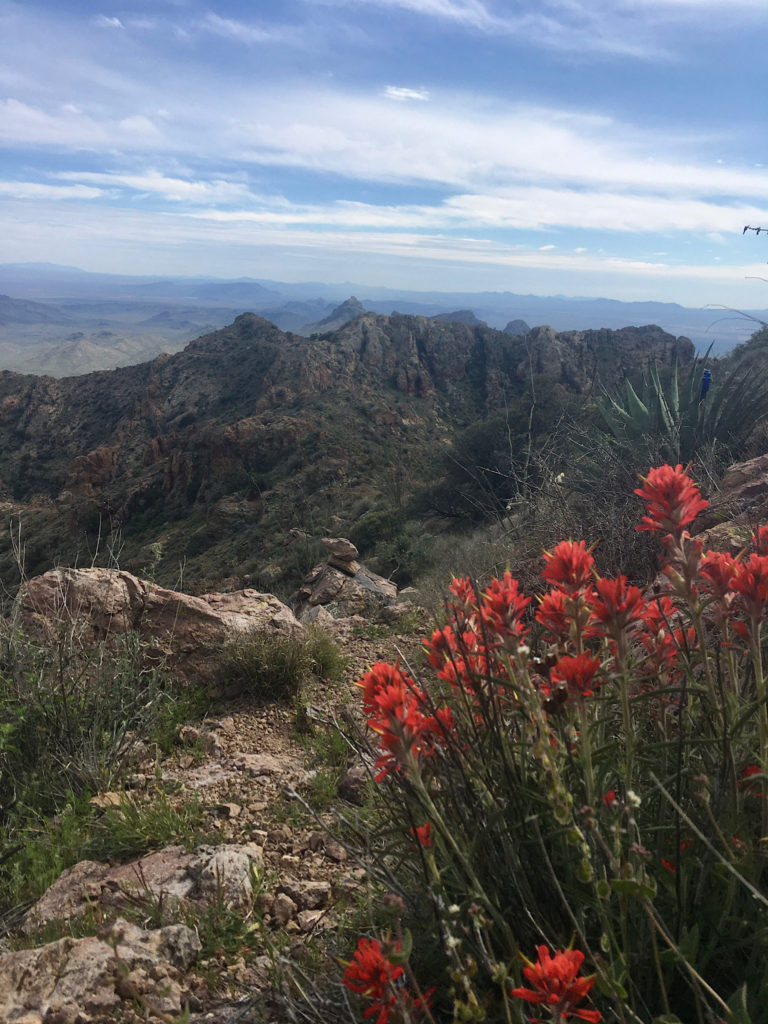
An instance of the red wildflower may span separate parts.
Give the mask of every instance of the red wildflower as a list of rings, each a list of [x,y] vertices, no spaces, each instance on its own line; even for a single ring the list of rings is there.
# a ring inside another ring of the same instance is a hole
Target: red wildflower
[[[606,807],[610,809],[614,809],[619,806],[619,802],[615,790],[608,790],[603,796],[603,802]]]
[[[432,835],[431,824],[428,822],[423,825],[411,828],[411,833],[422,847],[427,848],[432,845]]]
[[[428,659],[433,668],[440,669],[446,660],[455,652],[457,647],[455,634],[449,624],[433,631],[431,638],[425,641]]]
[[[581,698],[592,696],[602,680],[595,680],[595,676],[601,665],[600,658],[591,658],[586,654],[582,654],[572,657],[567,656],[560,659],[550,672],[550,677],[553,683],[557,685],[565,684],[569,693]]]
[[[678,869],[676,864],[671,861],[667,859],[662,857],[660,858],[660,862],[665,869],[672,874],[676,874]]]
[[[558,638],[564,638],[568,635],[571,621],[566,606],[566,595],[562,590],[554,589],[539,599],[539,604],[535,614],[535,619]]]
[[[641,524],[635,528],[639,531],[658,531],[679,538],[685,527],[694,521],[699,512],[708,507],[709,503],[701,497],[700,492],[681,465],[674,467],[667,465],[650,469],[647,477],[641,477],[644,486],[633,491],[645,501],[647,514],[642,519]]]
[[[645,603],[639,587],[627,584],[627,576],[619,575],[615,580],[607,579],[598,579],[595,584],[599,597],[592,604],[593,617],[604,626],[607,632],[614,637],[632,624],[642,619],[645,611]]]
[[[363,690],[363,709],[367,715],[374,715],[378,713],[378,695],[389,687],[393,686],[403,686],[408,689],[415,689],[416,685],[413,679],[402,672],[397,665],[393,665],[383,662],[378,662],[355,684]]]
[[[569,949],[551,954],[546,946],[542,945],[537,948],[538,960],[534,963],[524,958],[526,964],[522,972],[533,988],[519,987],[511,990],[510,995],[537,1004],[544,1004],[553,1008],[558,1020],[566,1021],[571,1017],[596,1024],[603,1018],[599,1011],[578,1008],[578,1003],[585,999],[594,983],[594,976],[576,977],[584,960],[584,954],[577,950]]]
[[[731,588],[739,594],[738,603],[745,616],[754,622],[758,622],[765,617],[768,600],[768,555],[751,554],[750,556],[737,564],[731,583]]]
[[[507,570],[501,579],[493,578],[487,590],[482,593],[482,602],[479,609],[482,620],[499,634],[522,637],[527,631],[519,621],[521,614],[532,599],[519,593],[519,583]]]
[[[584,541],[574,542],[569,540],[560,542],[551,552],[544,551],[543,555],[547,564],[541,575],[548,582],[562,589],[567,593],[573,593],[591,582],[594,560]]]
[[[700,565],[699,571],[704,589],[722,601],[726,596],[733,588],[732,583],[737,566],[737,561],[729,555],[722,552],[708,551],[704,555]]]
[[[754,550],[758,555],[768,555],[768,525],[762,525],[757,528],[751,539]]]
[[[378,1014],[375,1024],[387,1024],[390,1010],[398,1001],[398,990],[395,983],[404,973],[403,966],[392,964],[377,939],[359,938],[358,946],[343,975],[343,984],[352,991],[363,996],[371,1001],[371,1006],[363,1012],[366,1019]],[[400,952],[400,943],[396,941],[393,945],[395,951]]]
[[[475,585],[470,577],[454,577],[449,586],[449,590],[458,600],[446,602],[446,607],[455,617],[459,627],[475,613],[477,601],[477,595]]]

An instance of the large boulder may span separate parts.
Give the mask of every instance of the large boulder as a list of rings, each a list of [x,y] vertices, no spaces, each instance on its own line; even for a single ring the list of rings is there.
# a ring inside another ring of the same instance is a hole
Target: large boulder
[[[86,645],[134,631],[151,644],[155,653],[167,658],[176,672],[183,676],[203,678],[212,674],[216,654],[227,639],[234,633],[256,629],[287,634],[298,633],[303,629],[290,609],[272,595],[246,589],[228,593],[212,593],[198,597],[166,589],[121,570],[96,568],[86,569],[57,568],[30,580],[21,588],[16,603],[17,622],[28,635],[49,641],[65,632],[73,634]]]
[[[74,1024],[97,1017],[102,1020],[117,1015],[124,999],[130,1005],[141,1004],[146,1012],[167,1020],[180,1013],[185,997],[182,972],[194,964],[201,951],[200,939],[193,929],[179,923],[149,932],[120,919],[97,937],[77,939],[67,937],[34,949],[22,950],[0,957],[0,1019],[8,1024],[15,1021],[30,1023],[56,1020],[60,1024]]]

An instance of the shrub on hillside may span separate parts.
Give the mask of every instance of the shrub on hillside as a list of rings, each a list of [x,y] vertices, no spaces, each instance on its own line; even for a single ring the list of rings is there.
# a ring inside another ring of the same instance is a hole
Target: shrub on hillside
[[[563,541],[545,555],[546,594],[534,605],[509,572],[481,589],[468,578],[454,579],[446,607],[448,621],[427,640],[428,678],[419,682],[404,665],[377,663],[360,681],[363,709],[378,748],[375,772],[380,829],[368,836],[369,870],[390,895],[379,900],[381,930],[349,952],[342,983],[361,1016],[385,1024],[430,1021],[613,1021],[632,1024],[761,1020],[768,993],[764,954],[768,940],[768,868],[763,849],[768,827],[768,689],[763,658],[764,621],[768,615],[768,526],[756,530],[750,548],[737,557],[707,550],[687,530],[706,502],[680,465],[652,469],[637,492],[647,506],[638,530],[660,538],[665,555],[663,576],[647,595],[624,577],[600,578],[585,542]]]
[[[340,677],[344,662],[333,640],[321,632],[311,630],[296,637],[254,630],[247,633],[236,634],[224,647],[217,672],[217,682],[226,692],[237,691],[265,701],[290,701],[298,695],[314,675],[322,679],[334,680]]]

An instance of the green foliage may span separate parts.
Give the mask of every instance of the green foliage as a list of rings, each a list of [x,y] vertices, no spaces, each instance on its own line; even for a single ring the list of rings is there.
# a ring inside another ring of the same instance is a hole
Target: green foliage
[[[334,642],[319,631],[314,630],[294,636],[254,630],[234,636],[223,649],[217,672],[217,681],[227,691],[234,690],[246,693],[259,700],[284,702],[294,700],[314,675],[329,679],[338,679],[343,669],[344,661]]]
[[[204,837],[202,828],[204,811],[203,804],[197,795],[175,794],[158,790],[138,797],[125,796],[118,807],[109,809],[93,823],[87,849],[90,857],[100,860],[125,860],[165,846],[175,844],[182,845],[189,850],[203,841],[211,842],[210,837]]]
[[[69,793],[77,795],[108,789],[123,773],[140,738],[165,727],[177,717],[177,699],[171,679],[160,669],[146,665],[145,646],[134,633],[115,639],[112,645],[86,646],[70,633],[63,631],[49,647],[35,643],[18,633],[6,638],[0,686],[0,722],[5,742],[0,753],[0,807],[20,801],[41,812],[51,812],[64,803]]]
[[[701,397],[702,372],[707,363],[708,352],[704,357],[694,360],[682,378],[676,364],[668,378],[663,379],[656,366],[652,367],[639,396],[630,380],[626,380],[624,397],[605,395],[598,403],[605,429],[625,448],[643,451],[644,456],[672,463],[688,464],[704,445],[726,444],[736,458],[741,453],[757,422],[768,414],[768,385],[763,376],[751,372],[737,362],[728,369],[720,367],[705,398]]]
[[[348,659],[342,652],[335,640],[327,633],[317,627],[308,627],[305,633],[305,644],[310,660],[313,674],[324,682],[333,683],[341,681]]]
[[[434,1021],[474,1020],[500,1024],[524,1013],[509,991],[522,984],[520,955],[535,959],[538,945],[561,951],[574,946],[585,954],[583,976],[595,974],[595,986],[583,1008],[599,1007],[604,1020],[629,1024],[678,1020],[698,1024],[721,1018],[748,1024],[761,1020],[768,992],[764,963],[768,939],[768,865],[762,851],[768,829],[768,720],[764,645],[768,528],[754,538],[754,554],[713,562],[703,559],[701,547],[680,528],[663,542],[669,569],[663,604],[620,580],[594,580],[592,557],[584,548],[575,556],[584,573],[579,581],[550,555],[551,609],[534,624],[516,585],[506,580],[486,595],[466,580],[453,584],[446,631],[432,641],[430,665],[421,681],[408,678],[401,666],[376,667],[365,678],[365,708],[379,756],[376,796],[382,826],[363,829],[368,871],[393,898],[389,918],[381,905],[377,933],[397,964],[410,960],[404,984],[413,995],[414,976],[424,990],[435,985]],[[725,600],[708,576],[714,564],[725,574],[730,597]],[[570,674],[577,666],[588,674],[588,686]],[[415,936],[413,951],[407,952],[408,931]],[[418,840],[414,829],[430,827]],[[658,517],[661,535],[670,528]]]
[[[41,896],[63,871],[82,859],[87,848],[95,814],[87,799],[72,797],[52,820],[35,813],[28,807],[16,807],[6,819],[4,839],[0,845],[0,910],[7,910]]]

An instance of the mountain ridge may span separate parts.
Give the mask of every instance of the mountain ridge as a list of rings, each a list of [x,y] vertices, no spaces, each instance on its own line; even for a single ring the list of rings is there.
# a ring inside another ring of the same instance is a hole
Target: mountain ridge
[[[555,415],[571,403],[582,403],[599,380],[610,386],[654,361],[666,365],[693,357],[693,345],[653,327],[560,334],[545,326],[518,338],[486,326],[366,313],[337,330],[308,339],[283,331],[255,314],[240,314],[231,325],[193,340],[183,351],[136,365],[62,379],[0,372],[0,497],[7,518],[22,520],[30,572],[93,557],[100,537],[123,547],[123,567],[171,583],[183,562],[189,580],[211,582],[210,574],[257,573],[284,557],[288,526],[315,533],[326,528],[347,530],[390,491],[403,497],[437,477],[440,459],[458,432],[507,407],[521,408],[528,387],[536,384],[549,401],[536,415]],[[9,537],[0,539],[0,570],[12,573],[14,555]]]

